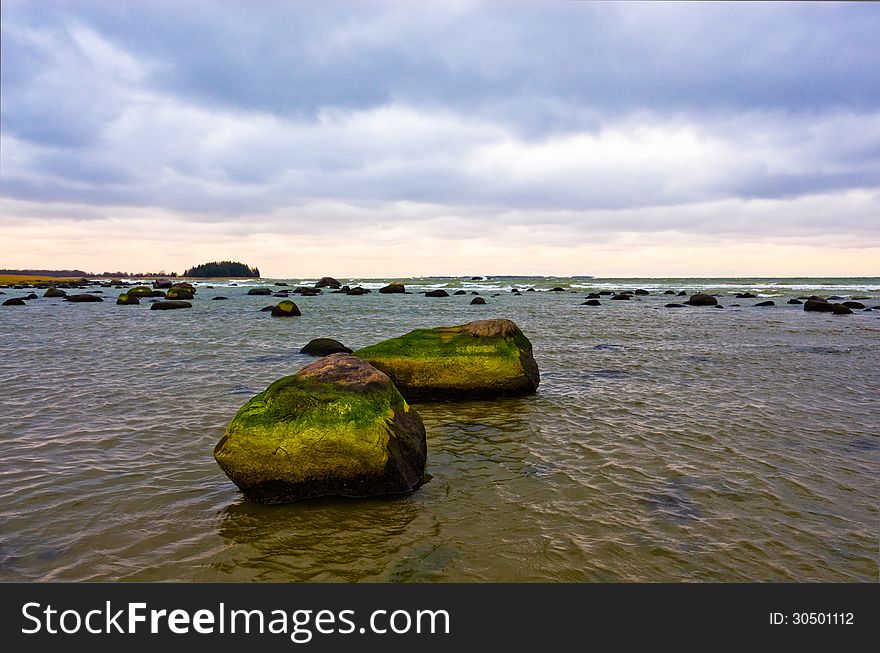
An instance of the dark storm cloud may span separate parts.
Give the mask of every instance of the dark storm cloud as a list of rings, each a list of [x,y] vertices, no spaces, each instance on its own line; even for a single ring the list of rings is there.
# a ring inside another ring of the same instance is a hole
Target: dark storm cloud
[[[206,215],[254,214],[313,200],[411,202],[449,206],[581,211],[669,206],[734,198],[782,198],[877,187],[880,180],[880,10],[869,4],[735,4],[443,3],[439,6],[351,2],[325,4],[266,2],[44,2],[3,2],[2,59],[3,196],[34,201],[151,206]]]

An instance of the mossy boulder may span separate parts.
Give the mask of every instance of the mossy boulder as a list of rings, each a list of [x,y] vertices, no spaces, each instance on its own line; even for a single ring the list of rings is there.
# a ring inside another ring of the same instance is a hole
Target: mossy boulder
[[[531,343],[514,322],[504,319],[473,321],[464,325],[415,330],[403,336],[384,341],[359,350],[355,354],[388,375],[407,400],[424,400],[523,395],[534,393],[540,381],[539,370],[533,356]]]
[[[300,308],[291,300],[283,300],[271,308],[271,315],[275,317],[282,317],[301,316]]]
[[[137,297],[150,297],[154,296],[154,290],[146,286],[137,286],[129,289],[126,293],[130,296]]]
[[[194,293],[192,289],[176,286],[167,290],[164,297],[168,300],[190,300],[194,299]]]
[[[417,412],[409,406],[387,376],[364,361],[348,354],[338,353],[320,359],[291,376],[280,379],[245,404],[232,420],[214,451],[215,461],[249,499],[263,503],[282,503],[323,496],[359,497],[406,493],[418,487],[424,479],[427,447],[424,426]]]
[[[116,305],[138,305],[140,302],[138,298],[127,293],[121,293],[117,298]]]

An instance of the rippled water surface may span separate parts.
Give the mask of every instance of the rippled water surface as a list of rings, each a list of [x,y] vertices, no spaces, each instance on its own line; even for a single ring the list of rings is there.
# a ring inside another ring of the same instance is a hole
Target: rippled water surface
[[[844,316],[808,313],[785,299],[824,291],[880,307],[880,280],[676,280],[504,279],[485,283],[423,278],[408,283],[414,291],[445,285],[479,290],[489,304],[470,307],[470,296],[389,295],[294,297],[304,316],[281,320],[256,311],[275,298],[246,296],[247,286],[200,288],[192,310],[149,311],[149,305],[115,306],[116,289],[104,288],[105,303],[76,304],[40,298],[23,307],[0,307],[0,580],[373,581],[872,581],[878,580],[878,523],[880,310]],[[428,430],[430,481],[410,496],[362,501],[326,499],[282,506],[260,506],[245,501],[212,459],[212,450],[234,413],[250,396],[314,360],[296,352],[310,339],[330,335],[355,348],[420,327],[456,324],[489,317],[513,318],[532,341],[543,378],[537,394],[528,398],[415,405]],[[664,309],[669,288],[718,292],[725,309]],[[649,296],[582,307],[588,289],[651,289]],[[509,293],[510,286],[565,286],[566,292]],[[729,294],[748,289],[762,298],[735,300]],[[752,305],[769,296],[781,306],[758,309]],[[29,292],[5,288],[6,298]]]

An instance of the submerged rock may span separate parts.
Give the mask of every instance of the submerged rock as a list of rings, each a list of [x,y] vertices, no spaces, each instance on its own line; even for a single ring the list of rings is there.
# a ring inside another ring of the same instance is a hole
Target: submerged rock
[[[267,288],[252,288],[248,291],[247,295],[254,295],[258,296],[271,295],[272,292],[270,288],[266,287]]]
[[[792,305],[800,305],[804,302],[798,299],[792,298],[787,301],[787,304]]]
[[[133,296],[127,293],[121,293],[117,298],[116,305],[139,305],[140,302],[137,296]]]
[[[15,298],[10,298],[6,300],[2,303],[2,306],[22,306],[27,305],[25,300],[19,297],[13,297]]]
[[[351,354],[352,350],[344,345],[340,342],[334,339],[328,338],[318,338],[312,340],[301,349],[300,353],[313,356],[318,356],[322,357],[337,353]]]
[[[342,284],[337,280],[331,277],[323,277],[315,284],[315,288],[326,288],[337,289],[341,288]]]
[[[621,301],[630,300],[631,298],[630,294],[624,293],[621,293],[611,296],[611,300]]]
[[[215,301],[228,300],[228,297],[222,296],[217,296],[212,298],[212,301]]]
[[[809,298],[804,304],[804,311],[811,312],[833,312],[833,305],[829,303],[823,298]]]
[[[301,316],[301,312],[297,305],[292,300],[283,300],[273,307],[272,306],[271,315],[275,317],[282,317]]]
[[[405,398],[427,400],[455,398],[526,395],[534,393],[540,382],[539,370],[533,356],[531,343],[514,322],[504,319],[473,321],[465,325],[422,329],[359,350],[354,353],[390,376]]]
[[[667,303],[666,305],[665,303],[665,308],[683,308],[687,307],[683,304],[679,303]]]
[[[671,290],[667,290],[662,294],[667,295],[675,295],[676,293],[675,291],[670,289]]]
[[[693,306],[714,306],[718,304],[717,299],[710,295],[702,293],[698,293],[693,295],[684,303]]]
[[[867,307],[860,302],[856,301],[846,301],[842,302],[843,307],[844,306],[851,309],[863,309]]]
[[[465,290],[458,290],[453,293],[453,294],[457,296],[460,295],[465,295],[467,294]]]
[[[590,299],[586,301],[581,305],[592,306],[600,306],[601,304],[599,300],[597,299]]]
[[[557,286],[550,289],[549,292],[564,292],[564,288],[560,287]]]
[[[367,294],[370,291],[361,287],[357,287],[351,288],[346,292],[347,295],[356,296]]]
[[[641,296],[645,296],[650,295],[650,292],[646,290],[642,289],[636,289],[634,294],[637,295]]]
[[[758,296],[749,292],[745,292],[743,293],[738,293],[734,296],[739,299],[748,298],[755,298]]]
[[[759,302],[754,305],[756,307],[767,307],[776,306],[775,302],[771,300],[769,300],[765,301]]]
[[[852,309],[840,303],[832,304],[832,313],[835,315],[842,315],[853,314]]]
[[[405,287],[403,283],[397,282],[392,282],[386,286],[379,289],[378,293],[385,294],[400,294],[405,293]]]
[[[470,304],[473,305],[485,305],[486,303],[485,299],[481,297],[475,297],[471,300]]]
[[[49,298],[54,298],[65,297],[68,295],[65,291],[55,288],[48,288],[42,297]]]
[[[263,503],[282,503],[323,496],[361,497],[405,493],[416,489],[424,479],[427,447],[424,426],[417,412],[409,406],[387,376],[364,361],[348,354],[338,352],[307,366],[294,375],[280,379],[245,404],[232,420],[214,451],[215,460],[231,480],[251,500]]]
[[[157,301],[151,305],[150,310],[171,310],[176,309],[191,308],[192,304],[189,301],[173,300],[171,301]]]
[[[587,299],[600,299],[601,295],[598,293],[592,292],[587,295]]]
[[[78,303],[87,302],[101,302],[104,300],[97,295],[85,293],[87,294],[78,294],[66,296],[63,301]]]
[[[449,293],[442,289],[438,289],[424,293],[426,297],[448,297]]]

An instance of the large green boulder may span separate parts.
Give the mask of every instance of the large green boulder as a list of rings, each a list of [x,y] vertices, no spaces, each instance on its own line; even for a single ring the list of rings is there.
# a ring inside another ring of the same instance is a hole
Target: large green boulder
[[[166,291],[165,296],[166,300],[190,300],[194,299],[194,293],[191,289],[183,287],[173,287]]]
[[[464,325],[415,330],[403,336],[395,338],[355,351],[355,355],[363,359],[389,376],[407,400],[424,400],[523,395],[535,393],[540,381],[539,370],[533,356],[531,343],[514,322],[504,319],[473,321]]]
[[[151,297],[155,295],[153,289],[146,286],[137,286],[127,290],[127,294],[132,297],[138,297],[136,298],[147,297]]]
[[[214,451],[215,461],[249,499],[263,503],[281,503],[322,496],[360,497],[409,492],[419,486],[424,478],[426,458],[426,435],[421,418],[405,401],[388,377],[359,358],[341,353],[325,357],[292,375],[278,380],[250,400],[238,411]]]

